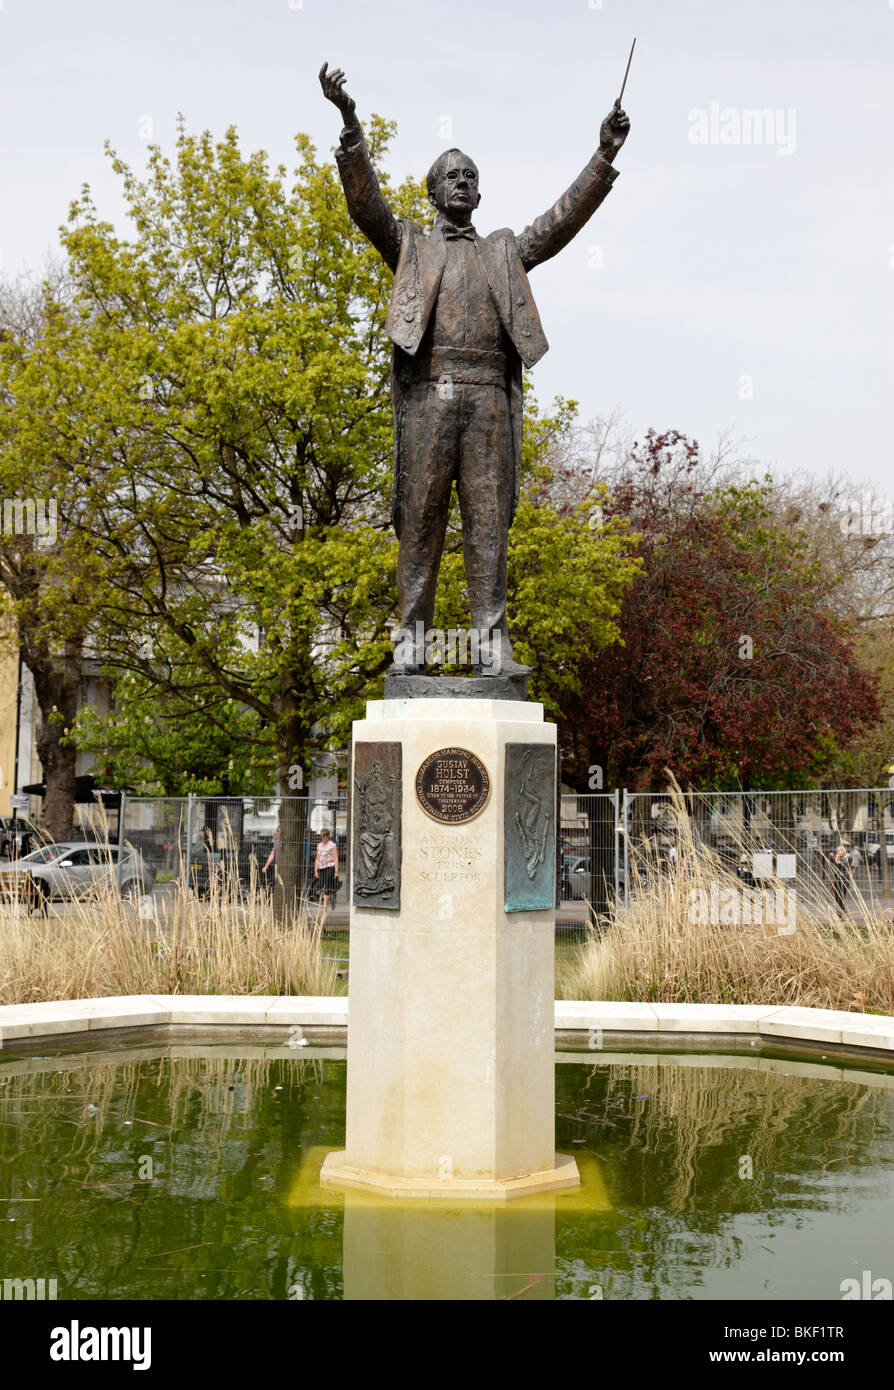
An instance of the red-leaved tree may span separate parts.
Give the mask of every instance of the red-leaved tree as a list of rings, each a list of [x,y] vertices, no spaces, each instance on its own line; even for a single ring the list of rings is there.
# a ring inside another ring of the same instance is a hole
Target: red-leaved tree
[[[769,482],[704,487],[698,446],[677,431],[647,434],[614,484],[609,512],[625,517],[639,534],[643,571],[626,592],[621,615],[622,644],[598,652],[581,668],[578,693],[565,701],[560,727],[565,778],[585,792],[599,782],[647,791],[664,785],[669,767],[683,787],[762,788],[803,785],[820,778],[843,747],[880,714],[875,681],[856,659],[848,624],[829,612],[823,598],[828,587],[796,537],[775,527],[767,501]]]

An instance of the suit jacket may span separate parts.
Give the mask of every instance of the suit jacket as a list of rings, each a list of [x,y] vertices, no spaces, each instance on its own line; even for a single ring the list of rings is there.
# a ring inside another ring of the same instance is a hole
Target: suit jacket
[[[403,487],[403,418],[406,407],[406,386],[413,376],[410,360],[417,354],[436,304],[447,253],[443,232],[437,223],[429,234],[413,221],[395,218],[382,193],[359,126],[343,129],[336,158],[351,218],[382,256],[395,275],[385,328],[393,344],[392,393],[394,419],[395,481],[392,517],[399,537]],[[553,206],[517,236],[507,227],[475,240],[499,318],[514,352],[510,354],[510,391],[514,462],[512,516],[517,505],[520,483],[522,422],[522,368],[531,367],[549,350],[526,272],[559,252],[588,221],[610,190],[618,171],[596,154]]]

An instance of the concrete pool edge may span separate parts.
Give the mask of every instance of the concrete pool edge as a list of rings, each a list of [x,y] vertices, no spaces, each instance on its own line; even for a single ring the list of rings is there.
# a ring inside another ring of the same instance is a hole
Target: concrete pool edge
[[[765,1043],[819,1045],[853,1055],[869,1053],[894,1061],[894,1017],[786,1006],[598,1002],[557,1000],[554,1023],[557,1045],[585,1041],[593,1050],[602,1048],[606,1034],[613,1041],[681,1038],[708,1035],[730,1041],[752,1039]],[[149,1029],[254,1028],[286,1031],[300,1047],[300,1040],[337,1040],[347,1035],[349,1000],[340,996],[214,996],[140,995],[0,1006],[0,1051],[7,1042],[21,1045],[101,1033]]]

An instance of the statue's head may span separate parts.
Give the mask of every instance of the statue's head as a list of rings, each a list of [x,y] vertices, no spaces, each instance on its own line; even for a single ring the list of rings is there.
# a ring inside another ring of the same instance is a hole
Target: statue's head
[[[460,150],[453,148],[442,153],[428,171],[426,180],[429,200],[438,211],[459,225],[467,225],[480,202],[480,194],[478,188],[478,169],[472,160]]]

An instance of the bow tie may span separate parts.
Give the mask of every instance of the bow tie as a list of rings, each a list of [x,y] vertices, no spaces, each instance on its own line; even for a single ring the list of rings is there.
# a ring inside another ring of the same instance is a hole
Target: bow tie
[[[452,225],[444,225],[444,238],[450,240],[462,238],[474,241],[476,234],[474,227],[470,225],[465,227],[460,227]]]

